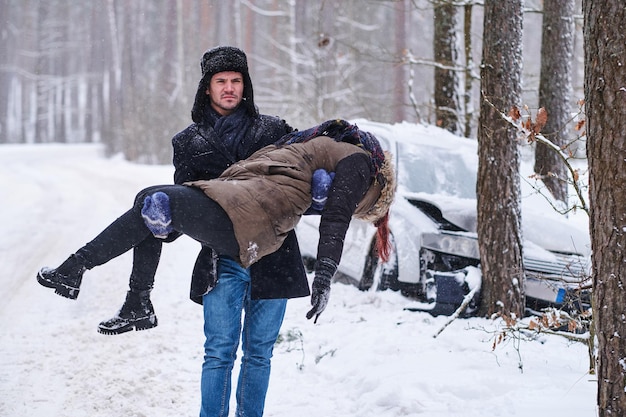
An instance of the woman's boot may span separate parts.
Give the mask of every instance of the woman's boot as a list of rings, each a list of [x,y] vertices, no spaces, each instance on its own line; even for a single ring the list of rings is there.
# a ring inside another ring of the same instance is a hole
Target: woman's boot
[[[98,332],[103,334],[112,335],[119,334],[134,330],[146,330],[157,326],[158,322],[150,298],[150,290],[138,291],[129,290],[127,294],[126,300],[116,316],[106,321],[101,322],[98,327]]]
[[[55,289],[55,293],[64,297],[75,300],[78,296],[83,274],[87,269],[85,265],[85,261],[79,254],[73,254],[56,269],[44,267],[38,272],[37,279],[40,284],[46,287]]]

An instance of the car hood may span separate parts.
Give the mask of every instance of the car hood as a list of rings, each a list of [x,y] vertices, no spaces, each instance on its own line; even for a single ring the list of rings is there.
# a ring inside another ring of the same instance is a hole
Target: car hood
[[[590,252],[590,239],[584,224],[578,221],[574,221],[553,211],[538,208],[522,203],[522,228],[523,238],[544,249],[551,251],[588,256]],[[420,193],[402,193],[403,197],[408,200],[411,204],[427,214],[432,219],[440,224],[442,229],[477,232],[476,199],[465,199],[449,196]]]

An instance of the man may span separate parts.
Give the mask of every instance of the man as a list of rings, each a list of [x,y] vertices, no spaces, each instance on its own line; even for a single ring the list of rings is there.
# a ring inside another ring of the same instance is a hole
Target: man
[[[243,356],[237,390],[237,415],[262,416],[269,380],[272,351],[284,316],[287,298],[309,296],[309,289],[295,233],[291,231],[285,242],[277,252],[262,259],[248,269],[244,269],[231,259],[217,257],[209,247],[203,247],[198,255],[192,277],[191,298],[204,306],[206,344],[201,382],[202,400],[201,416],[228,416],[232,370],[240,337],[242,341]],[[254,102],[252,86],[245,53],[235,47],[218,47],[205,52],[201,62],[202,74],[192,111],[192,124],[172,139],[174,151],[174,183],[216,178],[230,165],[249,156],[260,148],[273,143],[293,129],[281,119],[259,114]],[[150,239],[134,248],[134,261],[126,300],[116,316],[99,324],[99,332],[106,334],[116,334],[155,327],[158,322],[149,297],[160,255],[162,243],[176,239],[179,234],[171,234],[165,239]],[[244,311],[243,327],[241,318]]]

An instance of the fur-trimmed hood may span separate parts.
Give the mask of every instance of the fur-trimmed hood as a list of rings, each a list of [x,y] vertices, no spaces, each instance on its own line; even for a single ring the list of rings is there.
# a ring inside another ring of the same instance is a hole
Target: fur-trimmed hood
[[[384,161],[375,180],[376,183],[383,185],[380,194],[373,207],[363,214],[355,214],[355,217],[361,220],[370,222],[375,224],[384,217],[386,216],[393,201],[395,196],[396,186],[396,176],[394,167],[392,161],[392,156],[390,152],[386,151],[384,153]]]

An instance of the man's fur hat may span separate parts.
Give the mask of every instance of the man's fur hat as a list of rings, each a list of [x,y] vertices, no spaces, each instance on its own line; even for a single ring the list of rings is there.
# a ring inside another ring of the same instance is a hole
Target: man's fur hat
[[[212,76],[217,73],[227,71],[233,71],[241,73],[243,78],[244,84],[243,98],[242,105],[246,106],[248,113],[254,117],[258,114],[257,110],[254,104],[252,83],[249,73],[246,54],[241,50],[235,47],[229,46],[219,46],[206,51],[203,56],[201,62],[202,77],[199,83],[192,111],[192,120],[197,123],[201,122],[204,118],[204,114],[210,106],[210,97],[206,95],[206,91],[209,86]]]

